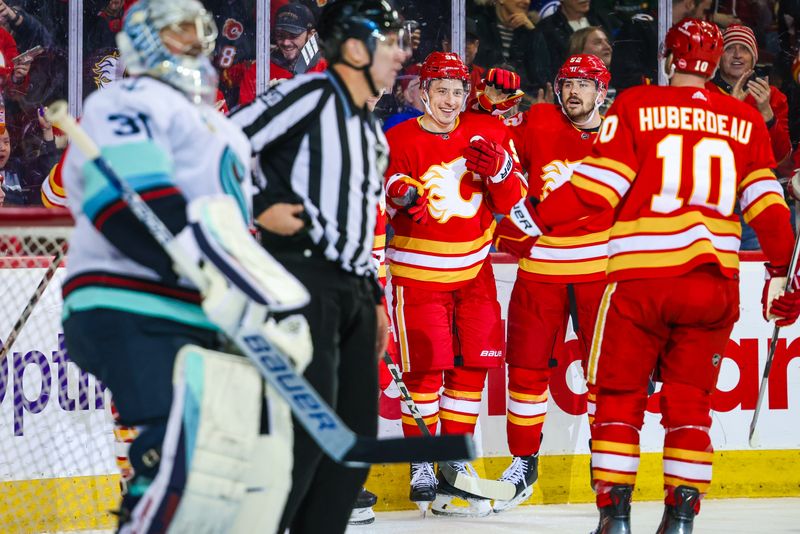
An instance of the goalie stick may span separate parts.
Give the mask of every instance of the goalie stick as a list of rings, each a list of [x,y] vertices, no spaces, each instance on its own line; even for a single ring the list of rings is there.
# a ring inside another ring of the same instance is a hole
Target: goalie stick
[[[439,462],[439,468],[448,483],[460,490],[480,498],[506,501],[514,498],[516,494],[516,486],[508,482],[492,480],[467,476],[453,469],[448,462]],[[400,370],[392,360],[388,353],[383,353],[383,360],[389,371],[405,405],[409,410],[416,423],[423,435],[430,436],[430,432],[422,416],[401,377]]]
[[[749,431],[749,445],[754,448],[759,446],[759,440],[756,431],[756,427],[767,387],[772,363],[776,350],[780,327],[775,325],[773,331],[768,354],[763,373],[756,404],[750,426]],[[800,233],[798,231],[787,273],[786,284],[784,287],[784,292],[793,292],[792,282],[800,253]]]
[[[2,342],[2,346],[0,346],[0,361],[4,361],[11,348],[27,322],[28,319],[49,285],[64,257],[66,248],[66,241],[62,241],[57,246],[56,253],[30,299],[8,335]]]
[[[356,435],[339,417],[306,380],[295,372],[287,357],[276,349],[257,328],[236,332],[231,340],[244,355],[251,360],[264,378],[288,403],[297,419],[326,455],[338,462],[355,468],[375,463],[402,463],[417,461],[449,460],[474,457],[474,447],[468,435],[380,440],[376,438]],[[190,260],[169,230],[135,190],[120,178],[103,158],[98,147],[68,112],[66,102],[59,101],[52,104],[46,112],[47,119],[65,132],[76,146],[118,192],[133,214],[164,249],[181,272],[200,288],[206,286],[206,279],[199,266]]]

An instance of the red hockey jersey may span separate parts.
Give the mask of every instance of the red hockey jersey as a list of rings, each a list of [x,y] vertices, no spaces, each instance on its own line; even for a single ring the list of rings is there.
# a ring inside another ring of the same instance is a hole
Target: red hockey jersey
[[[770,261],[787,265],[792,241],[787,208],[779,185],[770,169],[775,165],[766,126],[755,109],[729,96],[699,88],[642,86],[629,89],[618,97],[605,120],[591,153],[574,171],[569,187],[561,187],[537,208],[537,213],[547,228],[566,224],[587,213],[613,208],[616,212],[609,242],[608,278],[611,282],[625,279],[676,276],[708,263],[717,264],[724,275],[734,277],[737,273],[741,230],[735,207],[737,198],[745,221],[754,226]],[[772,232],[763,232],[764,221],[775,227]]]
[[[446,134],[429,133],[422,128],[419,119],[406,121],[389,130],[386,135],[390,148],[390,161],[386,176],[388,180],[410,177],[413,182],[428,190],[428,220],[426,224],[415,223],[404,210],[387,210],[394,233],[386,252],[389,272],[393,285],[425,287],[441,291],[454,290],[472,280],[479,271],[490,250],[495,222],[494,213],[505,214],[521,198],[524,191],[515,149],[507,127],[494,117],[475,113],[462,113],[454,130]],[[501,143],[514,159],[514,171],[503,181],[496,184],[467,170],[463,153],[475,135]]]
[[[569,181],[572,172],[589,153],[597,132],[580,130],[564,115],[559,104],[538,104],[531,107],[527,114],[522,133],[517,139],[520,162],[528,174],[528,196],[543,200],[553,191]],[[518,276],[544,282],[559,282],[564,283],[602,280],[606,277],[608,236],[614,213],[608,211],[580,219],[573,227],[561,228],[536,240],[529,257],[520,259]]]

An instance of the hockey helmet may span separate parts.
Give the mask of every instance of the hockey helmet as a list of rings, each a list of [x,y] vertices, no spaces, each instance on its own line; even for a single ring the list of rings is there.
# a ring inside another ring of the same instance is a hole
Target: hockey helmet
[[[431,81],[437,79],[455,79],[463,81],[467,86],[470,80],[468,70],[458,54],[451,52],[444,52],[434,51],[428,55],[421,67],[420,72],[420,84],[427,85]]]
[[[410,53],[411,49],[410,35],[406,33],[403,19],[387,0],[340,0],[328,3],[323,9],[317,30],[322,41],[323,50],[326,58],[330,64],[341,61],[341,46],[347,39],[354,38],[365,43],[371,58],[374,53],[378,42],[386,39],[388,34],[394,32],[398,33],[398,45]]]
[[[603,62],[597,56],[589,54],[578,54],[569,57],[560,69],[555,79],[554,85],[554,89],[559,98],[561,93],[561,82],[566,79],[584,79],[594,81],[598,91],[608,88],[611,77],[610,73]]]
[[[217,73],[208,57],[213,50],[218,32],[212,17],[198,0],[140,0],[129,8],[124,19],[122,31],[117,34],[117,45],[126,68],[131,75],[147,74],[163,80],[186,94],[196,103],[203,101],[210,103],[215,100],[217,88]],[[195,26],[197,41],[195,45],[187,45],[175,39],[167,47],[161,32],[168,28],[180,35],[182,23],[190,23]],[[170,48],[179,50],[174,53]],[[195,50],[197,43],[200,49]]]
[[[708,78],[712,77],[718,65],[724,49],[724,42],[722,33],[718,27],[713,23],[703,20],[687,18],[672,27],[667,33],[661,54],[670,61],[672,66],[667,65],[666,69],[674,69],[674,71],[698,75]]]

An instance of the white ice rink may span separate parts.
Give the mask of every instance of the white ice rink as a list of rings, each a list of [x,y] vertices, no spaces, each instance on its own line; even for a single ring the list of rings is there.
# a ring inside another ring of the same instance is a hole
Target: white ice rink
[[[443,534],[447,533],[468,534],[513,533],[557,534],[564,533],[588,534],[596,525],[598,516],[594,505],[589,504],[555,505],[522,506],[510,511],[481,518],[460,519],[439,517],[429,514],[423,520],[418,512],[409,511],[377,513],[375,522],[370,525],[348,527],[347,534]],[[800,533],[800,498],[784,498],[780,499],[741,499],[707,500],[703,502],[701,513],[695,520],[694,534],[720,534],[724,533],[769,534]],[[632,510],[632,531],[637,534],[653,533],[659,524],[664,504],[657,502],[634,502]]]

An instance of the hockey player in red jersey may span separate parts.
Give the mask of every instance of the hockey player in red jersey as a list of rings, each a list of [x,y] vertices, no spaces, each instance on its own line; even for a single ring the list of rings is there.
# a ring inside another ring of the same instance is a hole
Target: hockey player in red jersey
[[[501,365],[503,357],[503,331],[492,268],[488,257],[495,225],[493,213],[506,213],[523,194],[516,154],[506,127],[497,119],[485,114],[462,113],[469,90],[469,72],[456,53],[432,52],[422,66],[420,76],[425,115],[398,125],[387,132],[391,158],[387,172],[387,209],[394,232],[387,249],[388,276],[387,297],[399,346],[404,380],[432,433],[440,420],[443,434],[473,432],[478,415],[487,369]],[[411,500],[424,503],[433,500],[432,511],[439,514],[484,515],[491,511],[488,501],[469,499],[470,506],[462,509],[450,502],[457,491],[439,476],[437,496],[432,463],[412,464]],[[403,431],[406,436],[421,433],[403,405]],[[477,476],[470,465],[464,462],[451,464],[461,473]]]
[[[509,372],[507,426],[508,444],[514,459],[500,479],[515,483],[518,492],[513,500],[494,502],[495,512],[510,508],[529,498],[538,475],[538,455],[547,405],[547,390],[552,367],[550,363],[563,348],[569,317],[577,336],[585,370],[597,310],[605,287],[606,249],[613,214],[607,211],[537,239],[526,236],[506,217],[498,226],[495,242],[498,249],[521,258],[508,309],[507,360]],[[528,196],[541,201],[569,180],[572,171],[590,151],[602,120],[597,108],[603,103],[611,76],[601,60],[593,55],[573,55],[563,64],[554,82],[559,104],[538,103],[528,111],[524,129],[518,134],[520,162],[528,172]],[[588,394],[588,411],[591,424],[594,414],[595,388],[590,386]]]
[[[550,233],[584,216],[613,209],[615,218],[608,245],[608,284],[597,315],[587,377],[597,388],[597,409],[592,429],[592,467],[600,518],[596,533],[630,533],[630,501],[639,461],[639,436],[645,409],[649,376],[655,370],[663,383],[660,399],[664,437],[664,474],[665,510],[658,534],[692,533],[694,517],[711,482],[713,450],[710,438],[710,398],[729,336],[738,315],[738,252],[741,230],[733,205],[738,200],[744,220],[754,228],[769,262],[764,297],[765,317],[776,318],[778,325],[792,324],[800,313],[798,293],[783,294],[793,242],[789,213],[779,185],[770,169],[775,165],[765,124],[757,111],[731,97],[703,88],[717,66],[724,46],[721,31],[712,23],[686,18],[668,31],[664,47],[666,69],[671,76],[670,87],[641,86],[629,89],[617,98],[605,119],[590,155],[576,168],[570,181],[539,204],[529,198],[512,209],[511,218],[530,236]]]

